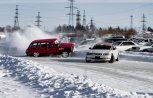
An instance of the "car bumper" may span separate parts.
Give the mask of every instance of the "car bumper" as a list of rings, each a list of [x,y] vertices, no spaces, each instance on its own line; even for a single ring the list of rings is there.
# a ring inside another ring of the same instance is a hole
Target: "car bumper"
[[[86,56],[86,60],[93,61],[110,61],[111,57],[112,56]]]

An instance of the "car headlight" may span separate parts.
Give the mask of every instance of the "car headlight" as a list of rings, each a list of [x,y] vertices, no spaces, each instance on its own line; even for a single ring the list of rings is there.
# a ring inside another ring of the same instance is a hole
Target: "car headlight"
[[[103,53],[103,55],[109,55],[109,53]]]

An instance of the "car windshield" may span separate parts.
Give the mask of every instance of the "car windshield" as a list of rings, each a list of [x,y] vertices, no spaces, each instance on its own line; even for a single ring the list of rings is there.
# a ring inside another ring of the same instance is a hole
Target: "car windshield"
[[[109,43],[114,43],[118,41],[126,41],[128,39],[124,38],[108,38],[110,39],[105,39],[104,42]]]
[[[117,42],[113,43],[113,45],[117,46],[121,44],[121,42]]]
[[[101,49],[110,50],[111,48],[111,46],[103,45],[96,45],[92,48],[95,49]]]

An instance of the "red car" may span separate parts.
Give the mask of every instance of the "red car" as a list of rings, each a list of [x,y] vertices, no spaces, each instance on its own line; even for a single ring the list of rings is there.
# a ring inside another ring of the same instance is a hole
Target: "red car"
[[[27,57],[28,56],[32,56],[37,57],[41,55],[51,55],[49,54],[58,55],[62,55],[63,57],[67,57],[71,54],[69,53],[72,53],[74,49],[74,44],[72,43],[60,43],[60,41],[56,38],[52,39],[45,39],[35,40],[31,42],[29,46],[26,50]]]

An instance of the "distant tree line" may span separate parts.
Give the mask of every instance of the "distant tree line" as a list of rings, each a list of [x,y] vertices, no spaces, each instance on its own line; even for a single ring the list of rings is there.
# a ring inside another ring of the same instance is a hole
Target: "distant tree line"
[[[108,28],[104,28],[103,30],[103,28],[99,28],[98,32],[98,36],[103,36],[109,34],[116,36],[125,36],[127,38],[131,37],[137,34],[137,31],[135,29],[131,29],[125,28],[124,29],[119,27],[115,28],[109,27]]]
[[[61,26],[60,24],[55,30],[56,33],[76,33],[74,34],[82,36],[85,35],[88,37],[92,37],[93,35],[101,37],[106,35],[110,34],[115,36],[120,35],[124,36],[128,38],[137,34],[137,31],[135,29],[131,29],[125,28],[124,29],[119,27],[115,28],[111,27],[105,28],[97,28],[99,29],[95,28],[91,28],[90,26],[83,27],[85,26],[79,25],[75,26],[77,27],[65,25]]]

